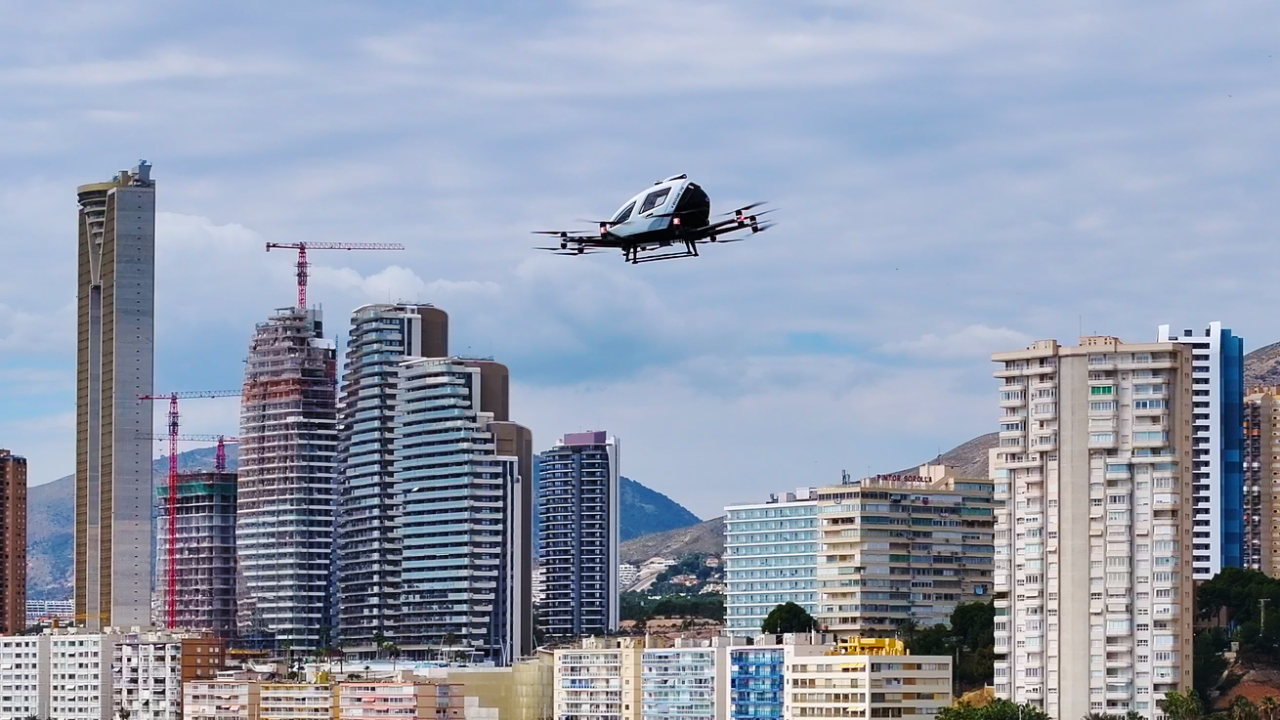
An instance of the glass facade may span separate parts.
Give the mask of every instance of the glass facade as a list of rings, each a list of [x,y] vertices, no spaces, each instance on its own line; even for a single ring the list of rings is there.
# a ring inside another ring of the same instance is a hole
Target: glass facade
[[[783,716],[783,706],[785,697],[784,668],[785,652],[782,647],[761,647],[730,650],[731,669],[729,695],[730,706],[728,715],[734,720],[759,719],[780,720]]]
[[[777,605],[793,601],[812,614],[817,612],[818,597],[816,582],[817,552],[817,508],[814,500],[788,500],[783,502],[726,507],[726,547],[724,559],[726,592],[726,630],[731,636],[750,637],[758,633],[766,616]]]
[[[644,651],[642,677],[642,720],[658,720],[666,718],[686,718],[692,720],[715,720],[716,686],[716,648],[675,648]]]

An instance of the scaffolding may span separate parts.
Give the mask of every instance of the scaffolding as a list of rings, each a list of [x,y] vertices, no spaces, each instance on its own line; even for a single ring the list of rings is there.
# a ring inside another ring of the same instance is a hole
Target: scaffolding
[[[158,558],[173,558],[172,562],[162,563],[162,587],[166,595],[164,606],[175,607],[174,627],[211,632],[224,639],[235,635],[236,597],[236,552],[235,541],[236,477],[234,473],[198,472],[178,475],[176,501],[171,507],[169,500],[170,488],[166,484],[157,488],[158,507],[166,514],[172,506],[176,511],[174,533],[158,533]],[[175,539],[176,552],[170,553],[170,538]],[[174,592],[171,604],[167,593]]]

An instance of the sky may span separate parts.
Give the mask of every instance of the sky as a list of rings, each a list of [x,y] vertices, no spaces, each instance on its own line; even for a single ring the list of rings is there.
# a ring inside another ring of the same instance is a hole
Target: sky
[[[31,483],[47,482],[74,471],[76,185],[103,180],[147,158],[157,182],[156,391],[238,389],[252,325],[294,301],[292,254],[264,251],[265,241],[402,242],[405,252],[314,253],[309,295],[339,337],[356,305],[393,300],[431,302],[449,311],[455,353],[492,356],[511,367],[513,419],[530,426],[540,450],[566,432],[604,428],[621,438],[623,474],[669,495],[704,518],[773,492],[910,466],[997,426],[996,394],[989,354],[1050,337],[1071,343],[1082,332],[1153,342],[1159,323],[1191,328],[1219,319],[1244,336],[1247,350],[1279,340],[1275,194],[1280,165],[1280,4],[1259,2],[835,2],[412,2],[0,3],[0,395],[0,445],[28,457]],[[582,227],[574,219],[605,217],[648,184],[682,172],[705,187],[717,212],[762,199],[772,202],[778,226],[741,244],[711,247],[699,259],[631,266],[612,254],[565,258],[538,252],[532,230]],[[235,433],[239,412],[234,399],[186,402],[183,429],[193,433]]]

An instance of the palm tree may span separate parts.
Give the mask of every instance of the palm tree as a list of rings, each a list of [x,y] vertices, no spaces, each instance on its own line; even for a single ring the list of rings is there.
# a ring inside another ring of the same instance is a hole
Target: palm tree
[[[1245,696],[1241,695],[1235,698],[1230,706],[1229,715],[1232,720],[1258,720],[1259,716],[1257,706]]]
[[[1261,699],[1258,704],[1259,712],[1262,720],[1278,720],[1277,711],[1280,710],[1280,705],[1273,696],[1268,696]]]
[[[1163,709],[1171,720],[1198,720],[1203,714],[1203,706],[1197,693],[1193,690],[1188,690],[1185,694],[1177,691],[1169,691],[1162,702]]]

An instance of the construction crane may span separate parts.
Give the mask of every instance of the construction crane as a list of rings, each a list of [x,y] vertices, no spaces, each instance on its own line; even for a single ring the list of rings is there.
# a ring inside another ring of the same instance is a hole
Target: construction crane
[[[351,243],[317,242],[277,243],[267,242],[266,247],[267,252],[274,248],[283,249],[296,249],[298,253],[296,271],[299,309],[306,310],[306,289],[308,277],[308,269],[307,250],[404,250],[403,245],[396,243]]]
[[[237,397],[242,393],[238,390],[228,391],[200,391],[176,392],[163,395],[139,396],[142,401],[169,401],[168,421],[169,459],[167,508],[168,526],[168,556],[165,561],[168,572],[167,584],[166,613],[167,628],[176,628],[176,577],[177,495],[178,477],[177,454],[177,443],[181,437],[179,433],[180,421],[178,401],[182,399]]]
[[[181,434],[175,438],[180,442],[216,442],[215,472],[220,473],[226,472],[227,462],[225,446],[229,444],[239,444],[238,437],[223,435]],[[171,439],[169,434],[143,434],[144,439],[165,440]]]

